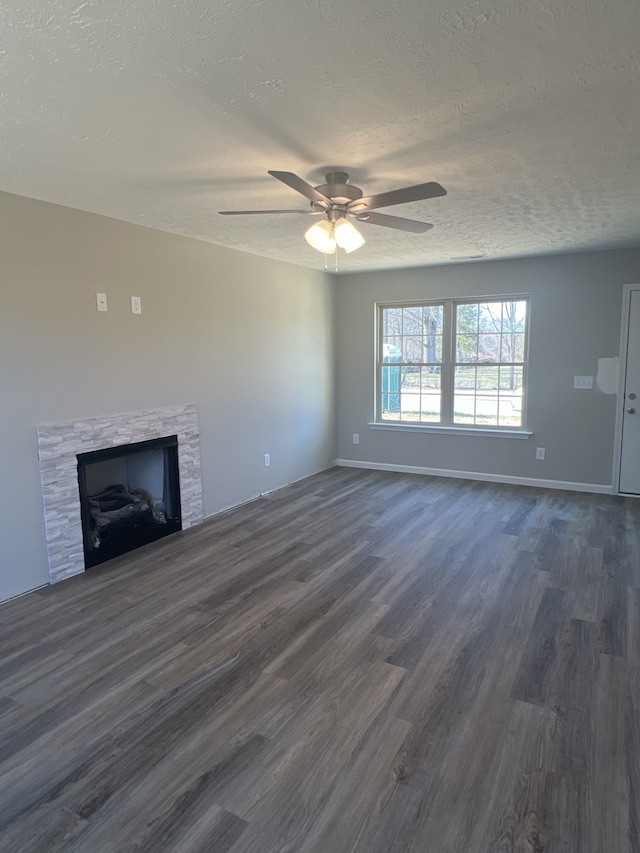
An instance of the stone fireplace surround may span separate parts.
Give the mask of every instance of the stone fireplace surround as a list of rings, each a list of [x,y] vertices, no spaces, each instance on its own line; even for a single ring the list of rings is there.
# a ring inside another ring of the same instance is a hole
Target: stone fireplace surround
[[[85,571],[77,469],[77,454],[173,435],[178,435],[178,459],[182,513],[182,528],[186,529],[202,522],[203,513],[198,413],[196,405],[156,409],[98,417],[64,423],[38,425],[37,430],[38,447],[50,581],[54,583]]]

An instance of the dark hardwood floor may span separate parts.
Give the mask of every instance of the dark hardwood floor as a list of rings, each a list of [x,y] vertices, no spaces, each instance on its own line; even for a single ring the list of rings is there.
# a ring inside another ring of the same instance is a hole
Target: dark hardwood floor
[[[0,851],[29,851],[263,853],[274,851],[460,853],[640,853],[640,502],[629,499],[348,469],[332,469],[61,584],[28,595],[0,607]]]

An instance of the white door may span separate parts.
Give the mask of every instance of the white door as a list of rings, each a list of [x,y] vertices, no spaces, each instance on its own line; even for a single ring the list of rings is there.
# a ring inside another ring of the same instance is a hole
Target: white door
[[[640,290],[632,290],[630,305],[627,354],[626,359],[622,440],[620,480],[619,492],[631,494],[640,494]]]

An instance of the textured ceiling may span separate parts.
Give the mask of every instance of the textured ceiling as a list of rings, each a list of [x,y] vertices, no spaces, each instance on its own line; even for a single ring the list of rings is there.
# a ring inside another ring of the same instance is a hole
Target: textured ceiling
[[[218,209],[307,208],[308,201],[267,174],[267,169],[294,171],[315,186],[330,167],[343,167],[367,195],[435,179],[448,190],[447,197],[388,208],[380,212],[434,222],[433,230],[416,236],[364,223],[365,247],[338,260],[344,272],[447,262],[461,256],[508,257],[555,252],[640,245],[640,5],[637,0],[241,0],[87,0],[20,3],[0,0],[2,81],[0,85],[0,189],[133,222],[313,268],[322,268],[324,259],[302,239],[310,220],[297,215],[221,217]]]

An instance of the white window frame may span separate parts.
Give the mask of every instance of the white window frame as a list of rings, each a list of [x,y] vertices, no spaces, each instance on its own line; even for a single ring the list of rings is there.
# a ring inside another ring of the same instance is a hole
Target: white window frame
[[[376,303],[375,346],[375,420],[368,425],[372,428],[405,431],[424,431],[454,434],[467,434],[527,438],[534,433],[527,429],[528,369],[529,330],[530,324],[530,294],[509,294],[503,295],[404,301]],[[522,424],[518,427],[507,425],[495,425],[459,424],[453,422],[455,352],[456,338],[454,324],[456,306],[495,302],[502,303],[511,301],[525,301],[527,305],[525,326],[524,359],[522,363],[523,373]],[[439,423],[389,419],[383,420],[382,415],[383,318],[383,310],[391,308],[423,307],[424,306],[443,306],[443,334],[441,376],[441,418]]]

